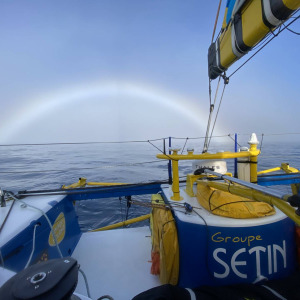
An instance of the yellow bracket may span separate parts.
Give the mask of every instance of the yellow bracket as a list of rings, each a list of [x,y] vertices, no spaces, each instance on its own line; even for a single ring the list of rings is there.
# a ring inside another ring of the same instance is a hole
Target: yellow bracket
[[[287,174],[294,173],[299,173],[299,170],[295,168],[291,167],[290,167],[288,163],[282,163],[281,165],[281,169],[287,173]],[[300,189],[300,185],[299,183],[297,184],[291,184],[292,193],[295,194],[293,195],[299,194]]]
[[[185,192],[191,197],[197,196],[194,194],[193,187],[194,184],[198,179],[211,177],[215,177],[217,176],[209,175],[210,176],[205,175],[201,175],[187,174],[186,187]],[[232,173],[227,173],[224,175],[231,176],[232,178]]]
[[[64,185],[63,184],[62,189],[71,189],[81,187],[85,187],[86,185],[86,178],[79,178],[79,181],[77,183],[73,183],[73,184],[66,186]]]
[[[291,167],[290,167],[288,163],[282,163],[280,167],[278,167],[261,171],[256,174],[260,175],[273,172],[282,170],[283,171],[288,174],[293,173],[299,173],[299,170],[295,168]],[[300,190],[300,184],[291,184],[292,193],[294,194],[298,194]]]
[[[250,178],[251,182],[257,182],[257,157],[260,153],[260,149],[259,151],[256,144],[250,144],[250,151],[240,152],[225,152],[211,153],[195,154],[191,151],[188,151],[188,154],[178,154],[179,149],[172,149],[173,153],[169,155],[163,154],[159,154],[155,157],[162,159],[172,160],[172,168],[173,182],[172,187],[173,195],[171,198],[172,200],[179,201],[183,199],[180,195],[179,182],[179,173],[178,164],[179,160],[199,160],[203,159],[204,160],[208,159],[212,160],[221,159],[244,158],[250,158],[250,161],[254,163],[250,165]],[[194,177],[186,178],[190,181],[187,184],[187,192],[190,196],[193,195],[192,186],[194,182]]]

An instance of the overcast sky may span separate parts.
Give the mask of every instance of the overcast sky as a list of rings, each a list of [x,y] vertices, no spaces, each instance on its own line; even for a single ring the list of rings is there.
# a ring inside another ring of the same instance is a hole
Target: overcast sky
[[[207,51],[211,38],[219,0],[202,1],[196,0],[42,0],[0,0],[0,109],[0,143],[25,143],[142,140],[171,136],[182,137],[204,136],[209,110],[207,64]],[[242,133],[275,133],[300,132],[299,117],[300,107],[299,94],[299,54],[300,44],[299,37],[286,30],[232,77],[226,89],[216,128],[215,134]],[[299,21],[290,28],[300,32]],[[220,16],[222,22],[224,11],[224,6]],[[236,69],[233,65],[228,74]]]

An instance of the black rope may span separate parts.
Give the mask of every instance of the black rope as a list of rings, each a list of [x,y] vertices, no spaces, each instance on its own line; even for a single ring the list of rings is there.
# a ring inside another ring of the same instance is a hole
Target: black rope
[[[211,199],[216,190],[213,190],[213,191],[209,197],[208,201],[209,205],[209,209],[211,210]]]
[[[210,78],[209,81],[209,101],[210,107],[209,116],[207,124],[206,132],[205,136],[205,140],[202,153],[203,153],[207,152],[208,148],[209,141],[208,143],[209,137],[210,126],[211,122],[212,114],[213,113],[216,100],[218,92],[220,82],[221,78],[219,75],[219,80],[218,82],[216,91],[214,99],[214,103],[212,103],[211,94],[211,84],[212,80]]]
[[[126,207],[127,207],[125,220],[129,219],[128,218],[129,210],[131,206],[131,196],[125,196],[126,201],[127,199]]]
[[[120,211],[121,217],[121,221],[124,222],[123,205],[122,207],[122,197],[119,197],[120,205]]]
[[[26,191],[28,190],[23,191],[19,191],[17,195],[9,191],[4,190],[5,193],[9,193],[14,194],[17,198],[30,196],[49,195],[73,195],[85,193],[86,194],[94,193],[100,191],[98,192],[105,193],[110,193],[113,191],[122,190],[123,188],[145,186],[149,186],[159,184],[167,184],[169,180],[163,180],[159,181],[154,181],[141,183],[121,185],[111,186],[89,187],[69,189],[54,189],[42,190],[38,190]],[[148,189],[145,188],[145,191],[152,191],[151,187]],[[133,192],[138,191],[140,190],[138,189],[139,190],[132,189]]]
[[[280,27],[278,33],[273,35],[274,36],[267,41],[251,56],[240,66],[230,75],[227,77],[229,78],[231,77],[238,71],[248,62],[257,54],[266,46],[276,37],[283,31],[286,29],[289,29],[286,27],[288,27],[297,20],[300,16],[298,16],[282,29]]]
[[[181,152],[181,154],[182,154],[184,150],[186,145],[189,138],[187,136],[185,143]]]
[[[282,24],[285,28],[286,29],[292,33],[298,35],[300,35],[300,33],[298,32],[296,32],[287,27],[283,24]]]
[[[146,143],[150,140],[132,140],[130,141],[101,141],[81,142],[63,142],[43,143],[27,143],[21,144],[23,143],[9,144],[0,144],[0,147],[5,147],[24,146],[46,146],[65,145],[80,145],[99,144],[117,144],[136,143]],[[152,139],[149,141],[156,141],[163,140],[166,138],[160,138],[156,139]]]
[[[222,93],[219,103],[217,112],[215,118],[212,130],[211,129],[211,133],[208,143],[207,147],[208,149],[211,141],[212,136],[215,126],[218,116],[218,115],[220,108],[223,98],[225,90],[227,84],[224,82],[223,90]],[[225,77],[226,79],[226,74]],[[225,79],[224,80],[225,82]]]
[[[211,210],[212,212],[218,209],[219,209],[224,206],[227,205],[239,203],[255,202],[258,202],[254,200],[240,200],[242,201],[238,201],[227,203],[225,203],[216,207],[212,210]]]
[[[160,149],[152,143],[151,144],[150,140],[148,140],[149,144],[150,144],[160,152],[165,155],[171,160],[176,160],[170,157],[170,156],[166,154]]]
[[[236,142],[235,140],[231,135],[231,134],[226,135],[233,141]],[[242,146],[237,142],[237,144],[240,148]]]
[[[260,147],[260,152],[262,149],[264,136],[263,132],[262,135]]]

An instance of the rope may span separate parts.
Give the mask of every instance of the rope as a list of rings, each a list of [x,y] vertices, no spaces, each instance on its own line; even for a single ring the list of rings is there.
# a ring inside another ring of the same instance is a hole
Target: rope
[[[32,250],[29,258],[24,268],[25,269],[30,265],[35,249],[35,242],[36,228],[41,225],[37,224],[35,224],[33,234],[33,241]]]
[[[0,234],[7,220],[9,215],[10,215],[12,209],[15,203],[15,199],[13,199],[13,201],[5,218],[2,224],[1,223],[0,232]]]
[[[165,155],[171,160],[176,160],[170,157],[170,156],[165,153],[160,149],[152,143],[151,144],[150,140],[148,140],[149,144],[150,144],[160,152]]]
[[[23,143],[11,144],[0,144],[0,147],[4,147],[24,146],[47,146],[66,145],[81,145],[100,144],[117,144],[136,143],[146,143],[149,141],[147,140],[133,140],[129,141],[101,141],[81,142],[63,142],[43,143],[27,143],[21,144]],[[165,139],[163,138],[159,138],[157,139],[153,139],[150,141],[157,141]]]
[[[260,152],[262,150],[263,142],[264,134],[262,132],[262,135],[260,147]]]
[[[287,27],[285,24],[282,24],[285,28],[286,29],[292,33],[298,35],[300,35],[300,33],[298,32],[296,32]],[[296,19],[300,17],[298,15],[298,17]]]
[[[181,154],[182,154],[184,150],[186,145],[189,138],[187,136],[185,143],[181,152]]]
[[[114,300],[113,297],[112,297],[109,295],[104,295],[97,299],[98,300],[105,300],[106,299],[110,300]]]
[[[234,142],[236,141],[234,140],[236,139],[232,138],[231,134],[226,135]],[[237,144],[240,148],[242,146],[237,142]]]
[[[143,182],[135,184],[117,185],[119,186],[109,187],[92,187],[78,188],[66,190],[62,189],[37,190],[29,191],[22,191],[18,192],[18,197],[36,196],[45,195],[75,195],[85,193],[85,194],[94,193],[98,191],[104,194],[105,193],[111,193],[111,192],[116,190],[117,189],[121,189],[131,187],[148,186],[160,184],[168,184],[168,180],[160,180],[162,181]],[[153,191],[153,188],[150,187],[149,189],[144,188],[145,194],[147,194],[147,191]],[[133,192],[138,191],[140,191],[140,189],[135,190],[134,189],[130,190]],[[7,191],[5,192],[9,193],[13,195],[13,193]]]
[[[79,269],[81,268],[79,267],[78,271],[81,273],[84,279],[84,280],[86,287],[88,297],[91,298],[90,290],[89,287],[86,275],[85,274],[83,271],[84,270]]]
[[[28,206],[29,207],[34,209],[37,210],[42,213],[42,214],[46,219],[50,227],[53,238],[60,257],[63,258],[63,256],[58,243],[55,232],[54,231],[53,226],[47,215],[43,210],[38,208],[23,201],[14,196],[11,192],[6,192],[15,200],[21,202],[24,206],[24,208]],[[35,224],[33,239],[33,248],[30,256],[25,268],[27,268],[30,263],[31,259],[32,259],[33,253],[35,249],[34,245],[35,243],[35,230],[37,225],[38,227],[38,224]],[[83,275],[86,286],[88,297],[91,298],[91,297],[87,280],[86,276],[82,270],[80,269],[79,268],[79,272]]]
[[[221,77],[219,77],[219,79],[215,95],[214,99],[214,103],[212,105],[211,96],[211,81],[213,81],[209,79],[209,94],[210,110],[209,115],[206,132],[205,136],[205,140],[203,150],[202,152],[204,153],[207,152],[208,148],[208,138],[209,134],[210,126],[212,115],[216,101],[217,96],[220,83]]]
[[[211,134],[209,139],[207,149],[209,146],[211,141],[212,135],[214,130],[218,115],[220,108],[223,98],[226,86],[226,84],[224,84],[224,85],[221,97],[218,108],[215,118],[212,130],[211,129]]]
[[[300,15],[293,20],[287,25],[285,27],[285,24],[283,29],[278,28],[280,29],[279,30],[277,34],[275,34],[271,31],[274,34],[272,38],[271,38],[267,41],[251,56],[240,66],[230,75],[227,77],[229,78],[231,77],[238,71],[248,62],[257,54],[266,46],[276,37],[283,31],[286,29],[288,29],[288,27],[298,19],[299,19]]]
[[[150,202],[144,202],[136,200],[130,200],[131,204],[143,207],[153,208],[157,208],[166,210],[170,210],[172,208],[168,205],[162,204],[157,204]]]
[[[215,33],[218,20],[220,9],[222,1],[223,0],[220,0],[219,3],[216,17],[214,26],[214,30],[213,31],[211,43],[213,43]]]

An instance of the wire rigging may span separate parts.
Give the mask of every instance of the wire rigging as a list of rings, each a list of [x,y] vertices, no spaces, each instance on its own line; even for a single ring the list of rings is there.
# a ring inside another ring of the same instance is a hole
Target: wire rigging
[[[282,24],[285,28],[286,29],[292,33],[298,35],[300,35],[300,32],[293,31],[293,30],[285,26],[285,24]]]
[[[288,27],[300,18],[300,14],[299,16],[295,17],[290,23],[286,25],[283,23],[282,22],[283,28],[279,27],[278,26],[278,31],[276,34],[272,31],[269,31],[274,35],[268,40],[252,55],[241,65],[227,77],[230,78],[237,72],[247,63],[256,55],[265,47],[276,37],[282,32],[286,29],[290,29]],[[298,10],[295,12],[296,13]]]
[[[219,112],[222,102],[225,90],[227,84],[225,82],[224,84],[222,94],[220,99],[217,111],[214,122],[213,127],[211,131],[211,135],[210,135],[207,147],[209,148],[209,147],[212,137],[213,132],[215,127]]]

